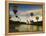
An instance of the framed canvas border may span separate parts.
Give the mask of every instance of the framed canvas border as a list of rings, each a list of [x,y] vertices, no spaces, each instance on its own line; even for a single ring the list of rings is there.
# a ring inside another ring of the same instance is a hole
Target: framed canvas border
[[[45,6],[45,3],[37,2],[28,2],[20,1],[22,2],[16,1],[5,1],[6,5],[5,3],[5,35],[15,35],[26,34],[30,34],[41,33],[39,32],[22,32],[16,33],[12,32],[14,33],[9,33],[9,3],[21,4],[26,4],[37,5],[44,5],[42,6],[43,8],[42,12],[43,16],[42,14],[43,20],[43,34],[45,31],[45,8],[44,10]]]

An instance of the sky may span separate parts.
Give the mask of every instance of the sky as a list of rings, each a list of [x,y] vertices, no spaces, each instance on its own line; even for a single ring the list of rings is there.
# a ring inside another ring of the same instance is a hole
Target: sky
[[[31,12],[33,10],[41,9],[41,6],[35,6],[31,5],[21,4],[12,5],[14,4],[10,5],[10,11],[12,16],[13,14],[13,9],[14,7],[12,6],[17,6],[18,7],[17,10],[17,12],[18,10],[17,15],[21,15],[22,13],[22,15],[26,13],[24,12]],[[28,15],[28,14],[27,13],[27,15]]]
[[[18,11],[17,14],[20,18],[20,19],[16,18],[15,20],[15,17],[14,17],[10,19],[16,21],[21,19],[22,20],[20,21],[26,22],[26,20],[29,20],[30,22],[30,17],[31,19],[30,14],[32,11],[34,13],[34,17],[33,18],[34,22],[38,21],[35,19],[35,15],[36,17],[38,14],[39,18],[39,21],[43,20],[42,19],[42,15],[41,14],[42,10],[41,6],[37,6],[29,5],[22,4],[24,5],[20,4],[22,5],[19,4],[13,5],[14,4],[10,5],[10,15],[13,16],[14,16],[13,9],[14,7],[12,6],[17,6],[18,7],[17,10]]]
[[[18,11],[23,11],[24,12],[30,10],[38,9],[42,7],[40,6],[35,6],[31,5],[21,4],[12,5],[14,4],[10,5],[11,9],[12,10],[13,10],[13,6],[17,6],[18,7]]]

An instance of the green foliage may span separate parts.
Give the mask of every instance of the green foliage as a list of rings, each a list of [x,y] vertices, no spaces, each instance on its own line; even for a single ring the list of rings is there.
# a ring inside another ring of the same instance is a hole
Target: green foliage
[[[37,20],[40,18],[37,16],[36,19]]]

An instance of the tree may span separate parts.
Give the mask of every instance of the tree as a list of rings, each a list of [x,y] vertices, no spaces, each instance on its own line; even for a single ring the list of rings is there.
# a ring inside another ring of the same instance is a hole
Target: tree
[[[39,17],[37,15],[36,19],[38,23],[38,21]]]
[[[37,23],[37,30],[39,31],[38,21],[39,17],[38,16],[36,17]]]

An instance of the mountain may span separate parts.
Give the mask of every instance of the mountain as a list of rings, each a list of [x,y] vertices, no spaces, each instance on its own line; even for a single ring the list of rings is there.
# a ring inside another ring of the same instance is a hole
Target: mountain
[[[32,16],[28,17],[22,16],[21,17],[17,18],[19,17],[15,18],[17,17],[13,17],[9,20],[15,21],[26,22],[26,23],[28,22],[31,23],[29,22],[33,20],[33,22],[37,22],[36,17],[36,16],[30,17]],[[39,17],[38,21],[42,21],[42,16],[38,16]]]

